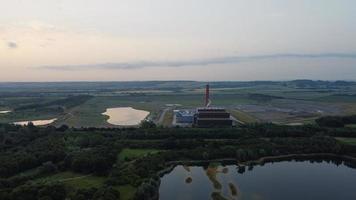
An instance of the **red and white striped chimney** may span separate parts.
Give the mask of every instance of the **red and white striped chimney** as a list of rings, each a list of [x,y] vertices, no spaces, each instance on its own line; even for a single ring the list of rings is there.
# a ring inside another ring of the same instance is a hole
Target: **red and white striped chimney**
[[[210,103],[210,87],[208,83],[206,86],[205,102],[205,106],[208,107]]]

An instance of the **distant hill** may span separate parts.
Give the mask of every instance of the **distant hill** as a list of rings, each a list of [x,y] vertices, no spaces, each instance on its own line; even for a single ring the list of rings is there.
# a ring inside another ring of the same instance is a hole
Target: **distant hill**
[[[126,82],[27,82],[19,83],[15,82],[7,83],[0,83],[0,91],[5,97],[7,92],[8,94],[21,93],[30,93],[34,91],[45,93],[52,93],[55,91],[56,93],[65,92],[82,93],[102,91],[107,92],[119,90],[158,89],[166,89],[173,90],[202,88],[208,82],[188,81],[130,81]],[[321,89],[347,87],[356,85],[356,82],[346,81],[334,81],[295,80],[291,81],[229,81],[209,82],[212,88],[230,88],[264,86],[280,86],[298,88]]]

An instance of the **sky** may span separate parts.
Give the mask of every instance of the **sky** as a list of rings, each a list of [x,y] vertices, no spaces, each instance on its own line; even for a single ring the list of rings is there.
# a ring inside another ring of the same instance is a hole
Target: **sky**
[[[213,81],[282,80],[302,79],[335,80],[356,80],[356,0],[351,0],[0,0],[0,82],[19,81],[125,81],[148,80],[190,80]]]

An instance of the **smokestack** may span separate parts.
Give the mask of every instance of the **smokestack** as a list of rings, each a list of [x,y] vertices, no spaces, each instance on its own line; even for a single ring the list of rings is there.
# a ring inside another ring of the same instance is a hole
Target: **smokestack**
[[[204,106],[209,107],[210,103],[210,87],[208,83],[206,86],[205,104],[206,105]]]

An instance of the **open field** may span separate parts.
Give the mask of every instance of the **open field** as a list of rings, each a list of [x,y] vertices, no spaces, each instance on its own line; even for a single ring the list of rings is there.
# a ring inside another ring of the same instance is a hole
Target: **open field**
[[[235,110],[237,109],[233,110],[229,110],[229,111],[233,117],[234,117],[238,120],[244,123],[255,123],[259,121],[259,120],[252,116],[246,113],[239,110]]]
[[[172,124],[173,120],[173,116],[174,114],[172,110],[168,110],[167,113],[166,111],[162,122],[162,126],[166,127],[170,127]]]
[[[164,126],[169,126],[173,114],[169,110],[161,120],[160,116],[164,110],[181,109],[190,109],[203,105],[204,91],[205,82],[181,81],[152,81],[150,82],[110,82],[96,83],[92,82],[82,83],[0,83],[0,110],[11,110],[11,113],[0,114],[0,122],[9,123],[18,121],[58,119],[53,125],[59,126],[63,124],[75,127],[115,127],[107,123],[107,116],[101,115],[107,108],[120,107],[132,107],[136,109],[150,111],[150,119]],[[304,80],[299,81],[277,82],[262,81],[258,82],[210,82],[212,106],[222,106],[231,111],[234,116],[244,122],[249,123],[259,121],[279,123],[283,124],[311,122],[318,117],[328,115],[350,115],[356,113],[356,82],[322,82]]]
[[[75,189],[97,188],[99,188],[103,186],[105,181],[107,180],[107,177],[102,177],[90,175],[85,175],[72,172],[61,172],[56,174],[34,180],[35,183],[45,184],[49,184],[53,183],[58,182],[64,183],[68,188]],[[115,186],[114,189],[120,192],[120,198],[124,200],[127,200],[132,199],[136,191],[136,188],[130,185],[123,185],[121,186]]]
[[[356,138],[347,138],[337,137],[336,139],[341,142],[349,145],[356,145]]]
[[[82,188],[89,188],[93,187],[96,188],[100,188],[103,184],[106,179],[105,177],[100,177],[92,175],[85,175],[72,172],[62,172],[49,176],[40,178],[36,180],[33,180],[36,182],[45,183],[62,182],[69,186],[73,188],[81,189]]]

